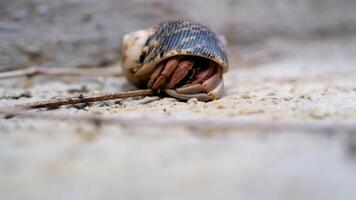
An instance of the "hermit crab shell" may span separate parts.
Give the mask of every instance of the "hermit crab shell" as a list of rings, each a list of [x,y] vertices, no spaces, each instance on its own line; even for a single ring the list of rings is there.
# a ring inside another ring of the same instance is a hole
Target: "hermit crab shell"
[[[206,27],[197,23],[187,20],[169,20],[151,28],[130,33],[124,36],[123,45],[123,55],[122,60],[123,72],[130,82],[139,87],[145,87],[150,75],[157,65],[164,60],[174,56],[196,56],[205,58],[214,62],[221,68],[223,72],[228,71],[228,60],[222,42],[217,36],[217,35]]]

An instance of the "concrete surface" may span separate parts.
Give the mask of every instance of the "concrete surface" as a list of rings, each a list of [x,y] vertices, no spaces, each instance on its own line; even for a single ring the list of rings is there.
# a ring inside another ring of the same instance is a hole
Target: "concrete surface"
[[[252,0],[141,1],[89,0],[0,0],[0,71],[38,65],[46,67],[101,67],[110,65],[119,67],[120,43],[123,34],[139,28],[144,28],[166,19],[179,17],[194,19],[225,35],[229,43],[227,50],[232,69],[225,76],[226,95],[219,100],[207,103],[195,101],[180,102],[172,98],[152,97],[99,102],[88,105],[65,106],[55,110],[39,110],[34,113],[73,115],[91,114],[110,118],[132,120],[125,124],[99,124],[86,121],[42,119],[0,116],[0,200],[31,199],[198,199],[274,199],[352,200],[356,198],[356,13],[356,0],[301,0],[297,1],[275,0],[268,1]],[[76,95],[97,92],[109,92],[133,89],[123,77],[61,77],[38,76],[0,80],[0,107],[69,95]]]
[[[229,47],[229,55],[240,55],[238,59],[232,56],[232,69],[226,76],[226,94],[222,99],[207,103],[192,100],[186,103],[170,98],[148,98],[101,102],[79,109],[72,106],[64,107],[58,110],[35,112],[74,114],[90,114],[135,119],[149,118],[163,121],[172,120],[214,120],[219,123],[230,120],[239,123],[251,122],[266,123],[267,127],[199,127],[143,125],[128,125],[122,126],[113,124],[97,126],[92,123],[57,120],[29,119],[18,117],[0,120],[0,200],[23,199],[315,199],[354,199],[356,194],[356,132],[352,129],[339,129],[332,124],[355,124],[356,114],[356,71],[354,57],[356,50],[356,36],[346,37],[338,37],[298,40],[272,38],[258,46],[250,45],[239,48]],[[31,79],[23,78],[1,81],[1,106],[10,105],[58,96],[98,91],[117,91],[131,88],[122,77],[110,78],[36,77]],[[280,129],[271,128],[284,123],[300,125]],[[319,124],[328,127],[319,129]],[[315,128],[307,128],[311,124]]]

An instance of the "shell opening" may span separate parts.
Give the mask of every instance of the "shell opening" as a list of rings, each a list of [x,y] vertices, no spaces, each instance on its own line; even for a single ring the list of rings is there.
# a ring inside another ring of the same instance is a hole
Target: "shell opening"
[[[147,40],[151,34],[151,32],[148,28],[147,30],[140,30],[126,34],[123,38],[122,49],[122,61],[123,73],[125,74],[129,81],[135,84],[137,81],[136,79],[132,77],[134,72],[138,70],[142,65],[141,61],[139,61],[143,59],[139,58],[143,55],[144,48]]]

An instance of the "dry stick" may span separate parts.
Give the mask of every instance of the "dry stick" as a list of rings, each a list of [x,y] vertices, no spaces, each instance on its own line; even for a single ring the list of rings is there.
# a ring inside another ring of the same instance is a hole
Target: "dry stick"
[[[212,119],[188,119],[156,118],[138,117],[134,118],[120,117],[106,117],[97,115],[87,114],[74,115],[58,114],[38,112],[32,112],[28,110],[5,108],[0,108],[0,113],[5,115],[5,117],[11,117],[16,116],[34,119],[57,120],[65,120],[71,122],[88,122],[93,123],[96,125],[109,124],[123,126],[139,127],[143,126],[164,127],[174,127],[174,126],[190,128],[198,130],[202,130],[214,128],[216,131],[223,132],[226,130],[231,130],[244,131],[248,130],[263,131],[263,133],[276,133],[285,131],[286,132],[308,132],[328,134],[333,133],[355,133],[356,127],[356,122],[343,122],[333,123],[327,122],[305,123],[278,122],[272,123],[256,121],[248,121],[233,119],[226,119],[222,120]]]
[[[43,74],[44,75],[62,75],[81,76],[113,76],[122,75],[118,67],[104,68],[86,68],[88,69],[82,68],[47,68],[35,66],[29,68],[10,71],[4,72],[0,72],[0,79],[5,79],[19,77],[37,75]]]
[[[149,89],[144,89],[142,90],[138,90],[119,92],[115,93],[95,94],[81,95],[73,97],[69,97],[58,99],[49,100],[30,103],[25,104],[15,105],[15,108],[24,109],[31,109],[44,108],[53,109],[63,105],[69,105],[81,103],[88,103],[97,101],[101,101],[117,99],[122,98],[150,96],[154,95],[154,94],[153,90]]]

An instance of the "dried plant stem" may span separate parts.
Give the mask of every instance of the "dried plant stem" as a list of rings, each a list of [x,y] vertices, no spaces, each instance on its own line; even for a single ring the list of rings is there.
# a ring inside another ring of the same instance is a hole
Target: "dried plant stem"
[[[63,105],[69,105],[81,103],[88,103],[97,101],[101,101],[117,99],[122,98],[150,96],[154,95],[153,91],[150,89],[144,89],[142,90],[138,90],[119,92],[115,93],[93,94],[82,95],[72,97],[68,97],[59,99],[48,100],[25,104],[16,105],[15,107],[17,108],[24,109],[32,109],[43,108],[54,109],[59,107]]]
[[[121,71],[118,70],[121,69],[117,67],[103,68],[48,68],[35,66],[33,67],[11,71],[1,72],[0,73],[0,79],[4,79],[20,77],[26,76],[41,75],[55,75],[59,76],[63,75],[78,76],[114,76],[121,75]]]

